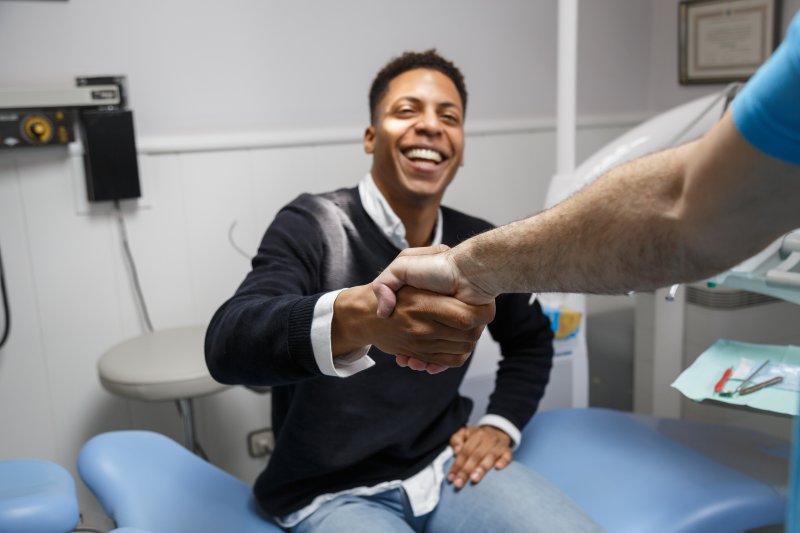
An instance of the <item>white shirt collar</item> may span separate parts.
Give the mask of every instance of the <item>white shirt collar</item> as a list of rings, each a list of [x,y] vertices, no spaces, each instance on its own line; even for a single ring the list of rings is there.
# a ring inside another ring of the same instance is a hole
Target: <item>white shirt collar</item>
[[[367,173],[358,184],[359,195],[363,206],[367,213],[394,246],[402,250],[409,247],[406,237],[406,230],[401,220],[391,207],[374,182],[371,173]],[[442,211],[437,209],[437,219],[433,238],[431,245],[441,244],[442,236]]]

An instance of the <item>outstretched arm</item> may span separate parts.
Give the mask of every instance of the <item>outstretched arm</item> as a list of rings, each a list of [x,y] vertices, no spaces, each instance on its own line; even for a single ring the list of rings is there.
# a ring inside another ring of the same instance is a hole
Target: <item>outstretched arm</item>
[[[538,215],[495,229],[466,241],[441,256],[399,257],[372,285],[381,300],[380,313],[387,314],[391,304],[383,295],[407,283],[464,297],[476,303],[505,291],[613,293],[652,289],[676,282],[697,280],[717,273],[752,255],[781,234],[800,226],[800,107],[800,13],[794,17],[784,42],[733,101],[733,118],[730,111],[700,140],[625,164],[613,170],[562,203]]]
[[[699,141],[637,160],[614,170],[558,206],[536,216],[476,237],[453,250],[451,261],[470,281],[491,293],[523,291],[551,292],[617,293],[658,288],[671,283],[692,281],[713,275],[754,254],[782,234],[800,225],[800,166],[779,161],[753,148],[737,131],[729,114]]]
[[[737,131],[728,113],[704,138],[677,148],[641,158],[613,170],[562,203],[538,215],[481,234],[444,253],[431,256],[405,256],[397,259],[372,285],[380,297],[384,285],[393,289],[407,283],[452,294],[463,294],[474,304],[503,292],[558,292],[619,293],[635,290],[649,290],[677,282],[691,281],[711,276],[756,253],[774,239],[800,225],[800,166],[774,159],[753,147]]]

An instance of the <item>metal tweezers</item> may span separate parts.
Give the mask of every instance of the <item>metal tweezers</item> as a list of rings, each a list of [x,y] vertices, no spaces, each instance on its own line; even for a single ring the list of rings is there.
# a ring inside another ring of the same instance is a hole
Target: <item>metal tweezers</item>
[[[761,364],[751,375],[744,380],[732,391],[723,391],[718,394],[721,396],[726,397],[730,397],[737,394],[741,393],[743,387],[750,388],[746,385],[771,361],[768,359]],[[753,392],[758,389],[753,389],[748,392]]]

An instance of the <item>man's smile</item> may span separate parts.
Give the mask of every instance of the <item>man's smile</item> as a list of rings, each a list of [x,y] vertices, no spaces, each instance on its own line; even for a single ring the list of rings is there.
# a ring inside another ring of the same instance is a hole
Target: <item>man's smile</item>
[[[402,150],[405,157],[414,161],[426,161],[438,164],[449,158],[446,155],[432,148],[413,147]]]

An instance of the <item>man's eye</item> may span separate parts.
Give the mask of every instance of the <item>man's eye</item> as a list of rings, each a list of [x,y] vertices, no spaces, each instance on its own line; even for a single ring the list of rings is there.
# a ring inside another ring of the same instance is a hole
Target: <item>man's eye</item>
[[[442,117],[443,120],[456,124],[460,123],[460,117],[450,114],[444,114]]]

